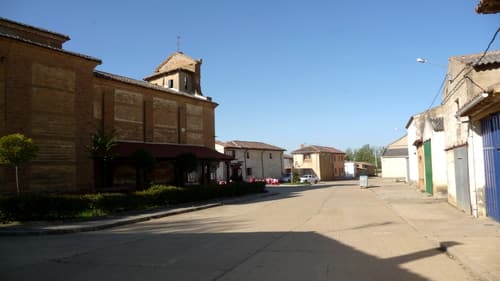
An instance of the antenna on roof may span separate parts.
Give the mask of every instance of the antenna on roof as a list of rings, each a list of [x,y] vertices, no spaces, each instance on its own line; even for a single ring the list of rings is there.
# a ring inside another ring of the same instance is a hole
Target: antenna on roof
[[[180,52],[180,44],[181,36],[179,35],[177,35],[177,39],[176,44],[177,52]]]

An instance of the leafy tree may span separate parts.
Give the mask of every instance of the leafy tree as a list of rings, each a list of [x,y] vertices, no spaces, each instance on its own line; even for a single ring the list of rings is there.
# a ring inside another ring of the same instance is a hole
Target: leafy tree
[[[355,159],[355,151],[354,153],[353,149],[349,148],[347,150],[346,148],[345,154],[346,154],[345,156],[347,161],[354,161]]]
[[[186,179],[188,173],[190,173],[194,171],[198,168],[199,162],[198,158],[192,153],[185,153],[178,155],[175,160],[176,167],[177,173],[177,177],[176,177],[178,184],[183,184],[185,179]]]
[[[153,169],[156,163],[155,159],[149,151],[142,149],[137,149],[132,156],[136,170],[136,189],[144,188],[149,187],[144,185],[149,185],[149,175]]]
[[[20,194],[19,184],[18,167],[22,164],[27,162],[35,158],[39,149],[34,143],[32,139],[28,138],[21,134],[10,134],[12,135],[7,135],[0,138],[0,163],[10,165],[15,167],[16,179],[16,185],[17,193]]]
[[[101,128],[92,135],[91,140],[91,144],[87,148],[89,152],[90,156],[95,162],[95,172],[98,176],[96,177],[101,186],[104,186],[108,184],[110,179],[109,174],[110,173],[108,164],[114,157],[113,147],[117,145],[116,136],[116,131],[113,129],[108,132]]]
[[[117,143],[116,138],[116,131],[113,129],[108,132],[101,128],[92,135],[91,140],[91,144],[88,148],[91,158],[101,160],[106,162],[111,160],[115,157],[112,149]]]
[[[375,160],[374,162],[375,157],[373,148],[371,148],[369,144],[364,144],[360,149],[356,150],[355,157],[356,157],[356,161],[372,163],[373,164],[375,164]]]
[[[357,149],[353,149],[349,148],[345,150],[346,156],[346,160],[350,161],[367,162],[375,165],[379,168],[381,167],[380,156],[382,155],[384,148],[380,147],[371,146],[368,144],[364,144],[361,148]]]

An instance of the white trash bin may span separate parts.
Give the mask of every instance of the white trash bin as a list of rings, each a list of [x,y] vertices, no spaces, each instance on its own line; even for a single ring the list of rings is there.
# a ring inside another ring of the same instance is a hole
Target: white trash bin
[[[363,188],[367,188],[368,186],[368,176],[364,175],[363,175],[359,177],[360,181],[360,187]]]

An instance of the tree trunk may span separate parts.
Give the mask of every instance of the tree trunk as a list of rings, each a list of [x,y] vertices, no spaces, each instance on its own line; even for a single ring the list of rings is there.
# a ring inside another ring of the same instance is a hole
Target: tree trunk
[[[18,167],[16,164],[15,168],[16,180],[16,186],[18,196],[20,194],[19,183],[18,171]]]

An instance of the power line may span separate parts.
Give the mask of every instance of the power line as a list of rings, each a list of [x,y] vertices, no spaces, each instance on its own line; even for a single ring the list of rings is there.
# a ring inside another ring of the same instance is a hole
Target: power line
[[[427,110],[428,112],[431,109],[434,103],[439,95],[442,91],[444,85],[447,79],[448,75],[448,73],[445,73],[444,78],[443,76],[443,81],[442,81],[440,86],[435,95],[432,101]]]
[[[492,37],[486,48],[479,59],[476,62],[471,64],[467,64],[461,69],[457,75],[451,79],[450,78],[450,82],[454,82],[458,77],[467,67],[472,66],[477,66],[484,58],[492,45],[496,39],[496,37],[500,31],[500,27],[498,27],[496,31]],[[456,91],[459,87],[459,84],[457,83],[450,92],[446,95],[445,100],[449,99]],[[467,75],[471,72],[472,72],[472,68],[463,75],[459,82],[460,82],[466,79]],[[473,82],[470,78],[469,79]],[[478,86],[477,83],[476,86]],[[480,86],[479,87],[482,89]]]
[[[476,63],[473,64],[478,65],[485,56],[488,51],[495,40],[497,35],[500,31],[500,27],[498,27],[495,33],[494,34],[494,35],[490,41],[487,47],[480,58],[478,60]]]

